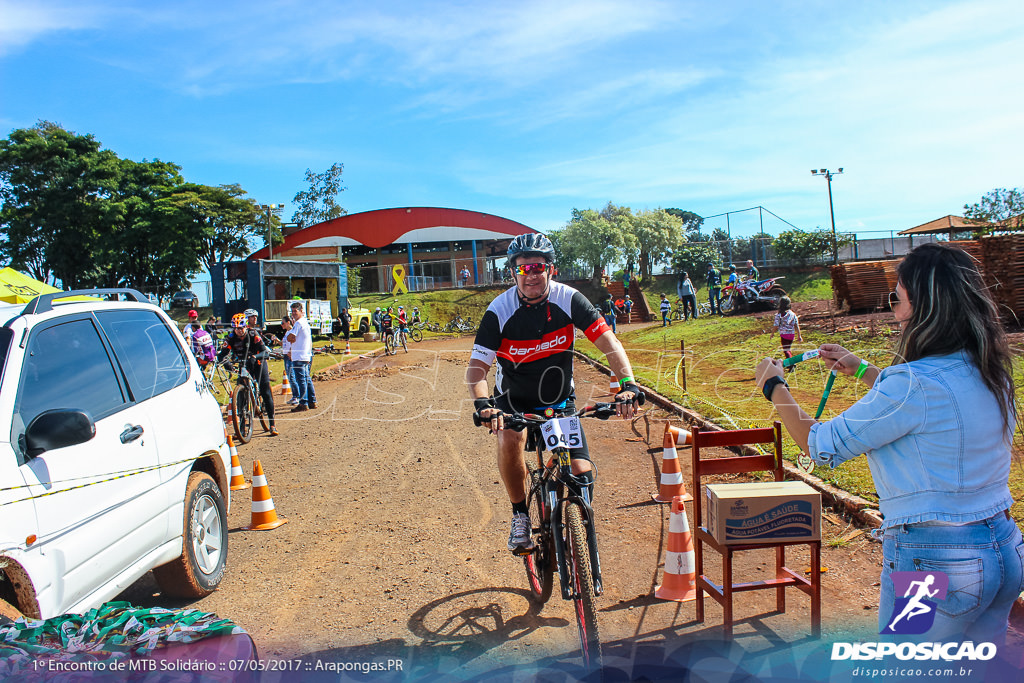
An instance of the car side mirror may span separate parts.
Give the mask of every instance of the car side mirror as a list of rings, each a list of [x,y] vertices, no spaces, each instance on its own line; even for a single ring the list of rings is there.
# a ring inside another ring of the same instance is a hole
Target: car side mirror
[[[85,411],[72,409],[55,409],[42,412],[33,419],[20,439],[23,452],[30,458],[36,457],[47,451],[84,443],[92,439],[96,433],[95,425],[90,415]]]

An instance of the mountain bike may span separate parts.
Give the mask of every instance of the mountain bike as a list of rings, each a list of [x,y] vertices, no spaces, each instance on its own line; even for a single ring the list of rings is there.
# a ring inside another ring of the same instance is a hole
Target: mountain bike
[[[269,431],[268,413],[258,389],[256,381],[251,375],[243,362],[239,366],[236,386],[231,396],[232,420],[236,435],[241,443],[248,443],[252,437],[255,419],[259,419],[261,425],[264,431]]]
[[[214,360],[206,364],[203,368],[203,374],[214,396],[220,399],[221,395],[228,396],[231,394],[233,381],[232,374],[227,368],[228,362],[219,362]]]
[[[616,403],[595,403],[576,412],[548,417],[532,414],[503,414],[505,429],[527,429],[525,451],[536,451],[537,465],[531,470],[527,503],[535,525],[533,529],[534,548],[522,555],[532,600],[542,606],[552,593],[554,572],[557,568],[563,600],[573,600],[583,664],[588,669],[599,669],[603,663],[595,600],[603,591],[594,515],[588,489],[571,470],[570,449],[582,444],[581,418],[592,417],[605,420],[616,414]],[[550,450],[551,456],[545,464],[543,450]],[[474,425],[484,424],[474,412]],[[645,397],[642,393],[636,399],[642,406]]]
[[[385,351],[387,355],[396,355],[400,345],[408,354],[407,334],[402,331],[401,327],[395,325],[391,330],[385,331],[384,336]]]

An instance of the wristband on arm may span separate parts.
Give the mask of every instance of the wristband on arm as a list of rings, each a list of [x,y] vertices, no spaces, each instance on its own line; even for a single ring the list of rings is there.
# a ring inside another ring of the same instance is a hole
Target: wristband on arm
[[[854,376],[857,379],[862,379],[870,365],[866,360],[861,360],[858,369],[855,371]]]
[[[770,402],[772,401],[772,394],[777,385],[782,385],[788,387],[787,383],[781,376],[772,376],[766,380],[763,386],[763,393],[766,399]]]

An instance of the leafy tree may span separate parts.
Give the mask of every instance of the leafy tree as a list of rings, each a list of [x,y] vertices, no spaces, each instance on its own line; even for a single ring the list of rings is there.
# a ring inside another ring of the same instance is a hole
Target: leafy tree
[[[16,269],[26,270],[35,278],[46,281],[56,278],[66,287],[73,288],[97,278],[102,274],[93,257],[98,247],[100,233],[110,220],[108,199],[114,189],[119,171],[118,161],[114,152],[100,149],[100,143],[91,135],[78,135],[50,122],[42,121],[32,128],[14,130],[0,146],[0,254]]]
[[[665,261],[671,254],[673,249],[682,241],[683,235],[682,222],[678,217],[658,208],[652,211],[642,211],[631,219],[627,228],[634,238],[638,251],[638,261],[642,279],[650,279],[655,264]]]
[[[598,212],[590,209],[584,210],[573,209],[572,218],[562,231],[559,242],[566,259],[570,262],[575,261],[592,270],[592,277],[596,284],[600,282],[601,271],[604,266],[613,262],[621,255],[624,239],[624,233],[616,224],[604,217]]]
[[[999,188],[991,191],[982,197],[980,201],[972,205],[964,205],[965,217],[984,224],[977,227],[974,232],[975,237],[996,232],[1018,232],[1024,230],[1024,190],[1017,188],[1010,190]]]
[[[180,211],[183,219],[190,224],[189,231],[197,230],[196,251],[200,263],[210,270],[219,262],[247,256],[252,250],[250,242],[263,240],[265,221],[256,204],[238,184],[214,186],[187,183],[178,187],[168,199],[168,203]]]
[[[772,245],[778,258],[785,260],[795,260],[804,265],[810,260],[832,253],[832,231],[819,228],[813,232],[809,232],[798,229],[784,231],[772,241]],[[844,243],[843,239],[838,239],[840,245]]]
[[[112,287],[125,286],[163,295],[187,286],[189,273],[201,267],[197,249],[202,233],[186,219],[169,199],[183,182],[178,165],[157,160],[138,162],[125,159],[118,159],[119,172],[116,186],[106,204],[108,220],[99,235],[98,247],[93,256],[97,271],[81,284]]]
[[[710,241],[703,242],[684,242],[674,250],[672,264],[676,273],[687,272],[696,286],[705,281],[703,277],[707,270],[707,264],[712,263],[720,269],[723,263],[720,251],[715,243]]]
[[[707,238],[700,232],[703,225],[704,219],[696,213],[676,208],[668,208],[663,211],[680,219],[682,223],[682,229],[687,237],[687,241],[695,242],[700,241],[706,241]]]
[[[309,186],[308,190],[297,193],[293,199],[294,203],[298,205],[298,210],[293,214],[292,221],[304,226],[329,220],[347,214],[346,210],[336,203],[336,196],[347,188],[341,187],[343,168],[343,164],[336,163],[322,173],[316,175],[308,168],[305,173],[305,179]]]

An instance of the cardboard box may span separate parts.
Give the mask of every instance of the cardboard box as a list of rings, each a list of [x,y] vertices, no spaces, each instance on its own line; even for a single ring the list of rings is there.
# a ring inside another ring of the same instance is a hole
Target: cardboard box
[[[710,484],[706,486],[707,504],[707,528],[714,538],[723,545],[780,541],[809,541],[820,540],[821,494],[803,482],[755,482],[736,484]]]

